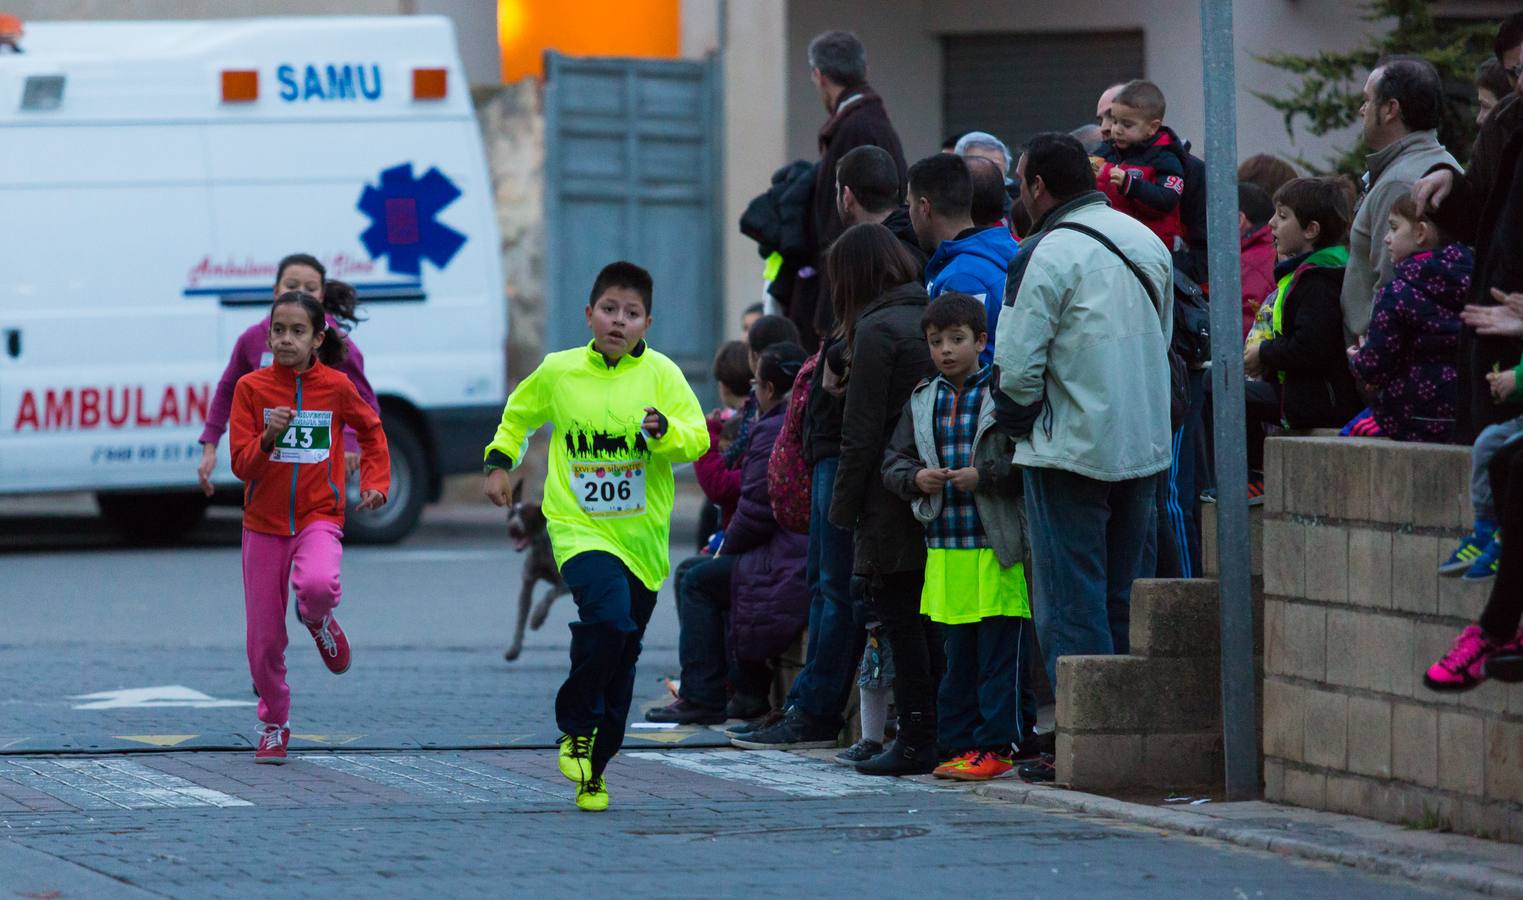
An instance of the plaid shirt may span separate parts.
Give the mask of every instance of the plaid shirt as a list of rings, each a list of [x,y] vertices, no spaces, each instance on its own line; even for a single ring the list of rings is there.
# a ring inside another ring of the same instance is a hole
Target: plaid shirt
[[[953,470],[971,466],[979,416],[993,366],[986,365],[975,374],[967,378],[961,392],[940,376],[936,379],[933,429],[937,452],[942,466]],[[949,481],[943,488],[943,506],[940,516],[926,526],[927,546],[939,549],[979,549],[991,546],[977,513],[973,493],[956,489]]]

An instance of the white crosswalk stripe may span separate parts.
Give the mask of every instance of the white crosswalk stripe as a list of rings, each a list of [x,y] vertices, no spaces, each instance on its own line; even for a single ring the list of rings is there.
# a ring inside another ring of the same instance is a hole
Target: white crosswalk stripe
[[[4,761],[0,766],[1,777],[87,810],[253,806],[250,802],[219,791],[199,786],[182,778],[164,773],[137,762],[119,759],[59,760],[17,759]]]
[[[862,775],[848,768],[782,751],[761,751],[739,752],[723,750],[701,751],[638,751],[622,754],[630,758],[657,761],[682,769],[730,781],[759,785],[799,797],[825,798],[867,794],[884,794],[905,791],[927,791],[935,788],[909,780]]]
[[[553,793],[546,784],[533,781],[498,767],[476,763],[454,757],[415,755],[311,755],[303,756],[304,761],[338,772],[429,799],[450,802],[475,803],[508,800],[547,801],[564,799],[565,792]]]

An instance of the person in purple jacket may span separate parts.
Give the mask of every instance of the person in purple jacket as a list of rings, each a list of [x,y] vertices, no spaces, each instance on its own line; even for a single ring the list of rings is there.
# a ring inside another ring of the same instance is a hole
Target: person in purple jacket
[[[679,655],[682,671],[678,698],[670,705],[647,712],[647,721],[686,724],[719,724],[727,719],[727,709],[766,703],[772,677],[770,661],[796,641],[808,622],[809,600],[804,578],[809,538],[779,526],[772,511],[767,471],[772,449],[782,426],[792,385],[807,355],[797,343],[783,342],[766,348],[757,360],[755,394],[758,414],[742,466],[740,497],[718,553],[692,567],[681,581]],[[734,696],[727,699],[726,682],[734,689]]]
[[[363,356],[346,332],[359,321],[356,311],[357,301],[354,289],[343,282],[327,279],[325,267],[313,256],[306,254],[291,254],[280,261],[273,293],[276,298],[285,292],[299,291],[321,299],[327,315],[328,324],[344,335],[345,357],[335,368],[348,376],[365,402],[379,415],[381,411],[375,394],[364,373]],[[270,321],[266,318],[248,328],[237,341],[213,397],[199,441],[204,449],[197,471],[200,487],[208,497],[214,493],[211,477],[216,465],[216,447],[227,428],[235,386],[243,375],[271,364],[271,356],[267,341]],[[357,435],[347,426],[343,433],[346,475],[353,474],[358,468],[360,456]]]

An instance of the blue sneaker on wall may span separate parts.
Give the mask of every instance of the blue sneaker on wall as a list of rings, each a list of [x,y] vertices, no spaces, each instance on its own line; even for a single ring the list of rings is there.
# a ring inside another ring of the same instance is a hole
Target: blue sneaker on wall
[[[1498,573],[1501,548],[1501,534],[1499,530],[1480,555],[1465,573],[1463,577],[1467,581],[1483,581],[1493,577]]]
[[[1465,574],[1483,554],[1493,535],[1474,531],[1462,539],[1459,545],[1446,561],[1438,569],[1439,574],[1452,577],[1457,577]]]

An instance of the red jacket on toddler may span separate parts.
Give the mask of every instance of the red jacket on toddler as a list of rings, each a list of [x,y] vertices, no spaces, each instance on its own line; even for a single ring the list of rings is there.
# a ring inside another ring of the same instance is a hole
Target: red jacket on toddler
[[[1184,188],[1184,145],[1169,127],[1163,126],[1149,143],[1119,150],[1108,140],[1096,151],[1103,163],[1097,171],[1096,188],[1105,194],[1113,207],[1143,222],[1159,237],[1171,252],[1176,249],[1176,239],[1186,237],[1179,207]],[[1119,186],[1111,183],[1111,172],[1118,168],[1126,172],[1126,177]]]

